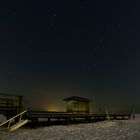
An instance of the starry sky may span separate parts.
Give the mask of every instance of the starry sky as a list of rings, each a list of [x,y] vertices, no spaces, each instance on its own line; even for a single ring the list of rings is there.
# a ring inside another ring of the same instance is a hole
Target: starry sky
[[[140,89],[139,85],[140,83],[140,44],[139,40],[140,36],[140,14],[139,1],[135,2],[122,0],[121,1],[103,0],[96,0],[92,1],[88,0],[73,1],[43,0],[24,0],[16,1],[6,0],[0,2],[0,84],[0,92],[3,93],[18,94],[23,95],[31,108],[35,109],[64,111],[64,104],[62,99],[72,96],[81,96],[92,100],[92,110],[108,107],[113,109],[126,107],[127,108],[136,107],[137,111],[140,111],[139,107]]]

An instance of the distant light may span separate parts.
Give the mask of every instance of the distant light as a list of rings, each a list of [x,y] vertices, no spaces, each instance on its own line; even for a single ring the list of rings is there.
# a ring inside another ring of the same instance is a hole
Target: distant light
[[[45,111],[58,111],[56,112],[60,111],[60,109],[53,105],[48,105],[45,107]]]

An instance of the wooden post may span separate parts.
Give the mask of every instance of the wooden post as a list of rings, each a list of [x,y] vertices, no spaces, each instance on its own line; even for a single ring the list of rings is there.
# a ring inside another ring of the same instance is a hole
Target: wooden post
[[[107,108],[106,111],[106,116],[107,120],[110,120],[110,116]]]
[[[133,105],[133,120],[135,117],[135,107]]]
[[[34,130],[35,128],[35,123],[34,116],[31,121],[31,126]]]
[[[50,125],[50,118],[48,118],[48,125]]]
[[[34,117],[33,116],[31,123],[33,129],[35,129],[38,123],[38,118]]]

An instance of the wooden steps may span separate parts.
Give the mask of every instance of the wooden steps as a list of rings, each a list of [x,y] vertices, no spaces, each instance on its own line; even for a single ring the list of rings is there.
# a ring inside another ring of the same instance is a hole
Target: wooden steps
[[[24,125],[28,122],[28,119],[24,120],[23,118],[22,120],[23,115],[25,115],[27,111],[28,110],[24,110],[24,111],[9,119],[0,124],[0,126],[2,126],[6,124],[8,124],[7,128],[8,129],[6,130],[13,131],[19,128]],[[17,118],[18,119],[19,119],[17,123],[13,125],[11,125],[11,122]]]
[[[28,122],[27,118],[26,120],[21,120],[17,123],[9,127],[11,128],[7,129],[10,131],[13,131],[19,128],[24,125]]]

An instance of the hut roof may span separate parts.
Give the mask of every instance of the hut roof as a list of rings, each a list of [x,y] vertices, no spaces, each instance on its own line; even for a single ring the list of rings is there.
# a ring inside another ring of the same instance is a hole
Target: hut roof
[[[5,93],[0,93],[0,96],[7,96],[11,97],[9,96],[14,97],[24,97],[22,95],[18,95]]]
[[[69,97],[62,100],[67,101],[73,100],[78,101],[80,101],[89,102],[90,100],[85,98],[74,96]]]

